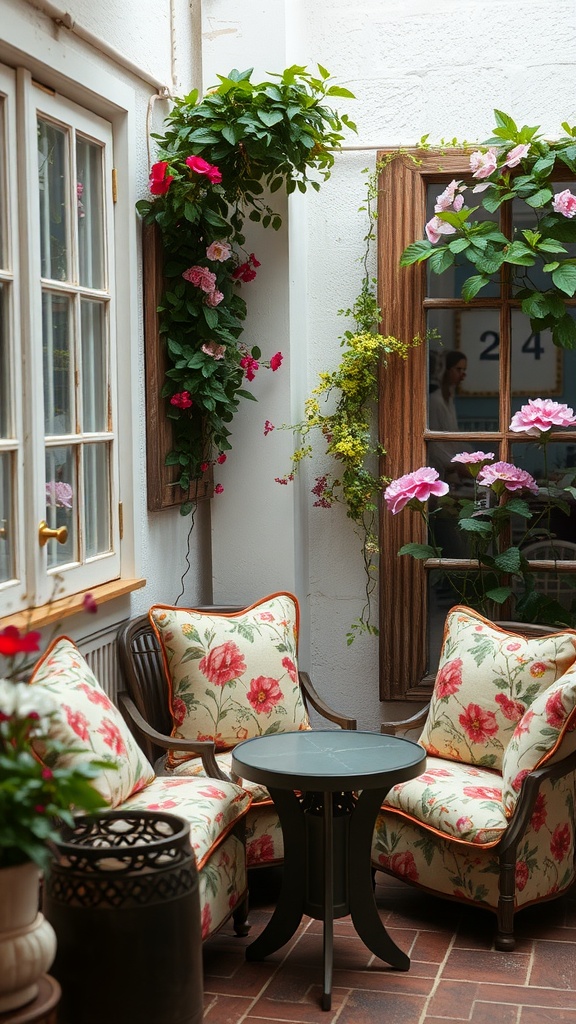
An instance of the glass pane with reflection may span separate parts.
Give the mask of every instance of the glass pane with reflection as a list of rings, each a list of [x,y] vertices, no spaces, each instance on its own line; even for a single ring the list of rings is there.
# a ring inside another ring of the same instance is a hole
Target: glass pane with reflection
[[[6,438],[13,436],[12,411],[10,379],[10,340],[8,330],[7,301],[9,285],[0,283],[0,437]]]
[[[2,453],[0,457],[0,584],[15,578],[16,574],[14,541],[15,537],[15,523],[13,481],[14,453]]]
[[[103,152],[102,147],[78,136],[76,146],[77,181],[76,185],[79,267],[79,281],[82,286],[101,289],[105,287],[104,246],[103,164]]]
[[[40,214],[41,272],[42,277],[62,281],[69,279],[69,214],[68,203],[69,173],[68,132],[40,118],[38,122],[38,175]]]
[[[105,306],[100,302],[83,300],[81,306],[82,392],[83,403],[82,424],[83,433],[107,430],[107,352],[105,330],[106,325]]]
[[[84,445],[84,508],[85,556],[89,558],[111,550],[110,493],[110,457],[111,449],[108,443]]]
[[[511,317],[512,359],[511,365],[512,403],[514,412],[529,398],[550,397],[555,400],[565,401],[561,396],[564,389],[574,397],[576,386],[576,381],[563,378],[563,351],[553,344],[551,330],[533,332],[531,326],[529,317],[520,310],[513,310]]]
[[[550,441],[543,446],[536,441],[512,444],[512,463],[531,475],[540,489],[537,496],[524,489],[522,496],[527,502],[532,514],[531,518],[517,527],[513,537],[514,542],[523,549],[536,542],[550,543],[557,550],[556,558],[570,558],[570,545],[576,542],[576,502],[569,488],[576,486],[576,435],[574,444]]]
[[[47,541],[48,569],[78,561],[78,537],[76,524],[78,511],[78,495],[77,476],[75,468],[75,451],[71,446],[47,447],[45,456],[46,476],[46,522],[51,529],[59,529],[65,527],[67,531],[67,538],[63,544],[54,538]]]
[[[462,254],[457,254],[453,265],[446,270],[439,274],[432,272],[430,261],[426,261],[427,281],[427,296],[433,298],[457,298],[461,296],[461,290],[466,278],[477,275],[479,270],[467,260]],[[426,222],[434,217],[438,198],[445,188],[444,184],[430,184],[427,191],[427,205]],[[479,297],[496,297],[500,295],[499,273],[495,273],[493,280],[480,291]],[[474,222],[483,221],[492,221],[497,222],[499,227],[499,213],[490,214],[481,207],[473,215]],[[474,196],[468,189],[464,194],[465,202],[468,207],[472,208],[480,205],[480,196]],[[450,235],[443,235],[437,245],[447,244],[450,240]]]
[[[69,298],[63,295],[47,292],[42,296],[43,327],[43,362],[45,431],[47,435],[55,435],[71,433],[73,429],[73,386],[74,380],[73,351],[71,339],[71,311]]]

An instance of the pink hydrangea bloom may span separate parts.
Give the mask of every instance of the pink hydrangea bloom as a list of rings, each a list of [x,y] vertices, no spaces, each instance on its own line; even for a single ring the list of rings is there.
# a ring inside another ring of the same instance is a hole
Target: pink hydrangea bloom
[[[523,405],[520,410],[513,415],[509,429],[515,432],[524,432],[533,436],[537,436],[550,430],[554,427],[571,427],[576,425],[576,418],[572,409],[551,399],[539,399],[530,399],[527,404]]]
[[[470,157],[470,167],[472,172],[472,176],[477,179],[484,179],[490,176],[497,168],[497,148],[491,147],[487,152],[477,151],[473,152]]]
[[[216,282],[216,275],[204,267],[195,265],[183,272],[182,277],[197,287],[201,288],[204,292],[208,293],[215,290]]]
[[[50,507],[57,507],[71,509],[72,507],[73,492],[70,484],[63,481],[48,481],[46,484],[46,505]]]
[[[217,361],[223,359],[226,353],[226,348],[224,345],[216,343],[215,341],[210,341],[210,342],[203,344],[201,348],[202,352],[212,357]]]
[[[490,487],[498,494],[505,490],[512,492],[524,489],[530,490],[533,494],[537,494],[539,489],[533,477],[527,472],[509,463],[503,462],[498,462],[491,465],[489,464],[483,467],[478,476],[478,485]]]
[[[572,219],[576,214],[576,197],[567,189],[555,195],[552,204],[554,211],[563,215],[563,216]]]
[[[446,494],[449,489],[448,485],[439,479],[437,471],[430,467],[423,467],[413,472],[406,474],[390,483],[383,494],[389,510],[394,514],[398,513],[413,499],[424,503],[433,495],[440,497]]]
[[[216,289],[208,292],[204,300],[205,304],[210,307],[216,307],[223,300],[224,296],[222,292]]]
[[[518,166],[521,161],[527,156],[530,150],[530,144],[519,144],[509,151],[504,162],[503,166],[511,168]]]
[[[231,256],[231,246],[226,240],[215,240],[206,250],[206,255],[208,259],[215,261],[224,262]]]
[[[486,453],[481,451],[477,451],[472,453],[465,452],[455,455],[450,461],[454,463],[475,464],[488,461],[492,461],[494,458],[494,453]]]

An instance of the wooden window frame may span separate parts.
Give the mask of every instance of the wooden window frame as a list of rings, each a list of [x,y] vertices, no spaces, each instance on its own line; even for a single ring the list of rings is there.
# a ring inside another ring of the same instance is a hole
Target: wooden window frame
[[[426,263],[400,267],[400,257],[406,246],[425,233],[427,186],[438,182],[441,190],[453,178],[464,178],[469,172],[468,155],[456,149],[448,152],[409,150],[390,159],[390,151],[379,151],[377,160],[385,163],[379,179],[378,224],[378,288],[382,333],[406,339],[426,335],[426,310],[437,308],[495,308],[495,299],[478,297],[465,304],[461,298],[426,298]],[[429,571],[439,560],[422,561],[397,555],[398,549],[408,542],[427,543],[425,523],[413,515],[389,515],[380,504],[380,700],[423,700],[430,696],[434,678],[427,673],[428,605],[426,579]],[[393,360],[381,371],[379,391],[379,436],[386,452],[381,465],[382,475],[397,477],[425,464],[426,442],[443,436],[426,428],[427,345],[423,344],[411,351],[406,361]],[[501,315],[499,425],[511,422],[511,364],[507,311],[520,305],[511,297],[504,267],[498,304]],[[511,442],[519,440],[509,430],[466,433],[466,437],[481,446],[483,441],[498,442],[502,460],[509,461]],[[511,210],[502,209],[502,227],[505,232],[510,229]],[[554,439],[573,441],[574,434],[557,431]],[[534,568],[554,569],[554,562],[534,562]],[[565,170],[559,172],[559,181],[570,177]],[[576,564],[568,563],[565,571],[576,571]],[[450,569],[452,560],[442,559],[442,565]],[[503,605],[501,619],[506,619],[509,610]]]
[[[143,224],[142,229],[142,253],[144,308],[146,420],[147,424],[146,452],[147,470],[147,505],[149,511],[157,511],[182,505],[186,501],[197,501],[213,497],[213,476],[211,470],[204,474],[201,479],[191,482],[189,489],[184,492],[177,482],[180,472],[178,466],[166,466],[166,457],[173,447],[172,428],[171,422],[166,415],[166,399],[161,396],[168,364],[164,342],[160,334],[158,308],[164,286],[163,272],[164,256],[161,234],[156,224]]]

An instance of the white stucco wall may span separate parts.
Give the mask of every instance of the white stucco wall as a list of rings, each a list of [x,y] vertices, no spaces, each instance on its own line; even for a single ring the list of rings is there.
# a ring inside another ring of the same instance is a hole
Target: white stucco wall
[[[141,76],[123,68],[120,61],[51,20],[25,0],[0,0],[0,62],[28,65],[38,79],[81,103],[87,96],[115,121],[127,169],[117,213],[126,223],[128,284],[123,315],[126,327],[127,369],[121,378],[123,418],[133,424],[133,473],[124,498],[134,509],[125,540],[135,574],[147,577],[147,588],[102,610],[101,625],[146,609],[152,601],[173,601],[180,588],[189,522],[172,511],[150,514],[146,509],[143,333],[138,224],[133,204],[145,194],[148,174],[147,129],[160,127],[166,106],[157,101],[147,121],[148,103],[156,88],[144,80],[147,75],[184,93],[202,81],[208,86],[233,67],[254,67],[254,81],[295,63],[313,66],[319,61],[358,98],[334,104],[358,122],[359,134],[349,144],[389,146],[414,144],[426,132],[431,139],[483,139],[492,128],[494,106],[554,134],[562,120],[576,121],[576,5],[570,0],[356,0],[252,0],[242,5],[230,0],[59,0],[78,25],[143,70]],[[366,222],[358,212],[364,198],[364,167],[374,167],[375,150],[339,152],[331,179],[318,194],[275,200],[286,221],[278,234],[251,225],[247,246],[262,261],[257,280],[243,287],[249,309],[244,341],[259,345],[267,359],[280,348],[286,359],[277,374],[261,371],[253,386],[259,404],[246,403],[234,423],[233,452],[218,473],[225,493],[199,508],[192,539],[185,600],[214,600],[249,601],[275,589],[294,589],[303,604],[302,662],[325,697],[342,710],[356,714],[362,727],[376,727],[384,711],[378,699],[377,640],[365,636],[347,648],[345,633],[362,608],[364,580],[357,541],[342,509],[313,509],[309,486],[324,467],[322,459],[306,465],[294,487],[280,487],[273,479],[289,470],[290,434],[278,430],[264,439],[264,421],[293,422],[301,417],[304,397],[315,385],[318,371],[335,367],[341,352],[339,340],[345,325],[336,310],[351,304],[358,290]]]

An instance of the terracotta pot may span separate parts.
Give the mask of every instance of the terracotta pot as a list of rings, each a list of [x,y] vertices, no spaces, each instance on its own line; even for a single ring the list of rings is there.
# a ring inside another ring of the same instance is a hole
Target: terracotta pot
[[[0,1013],[15,1009],[34,999],[38,990],[38,979],[52,964],[56,950],[56,938],[53,928],[38,910],[39,896],[39,869],[33,862],[26,862],[19,866],[0,868]]]

